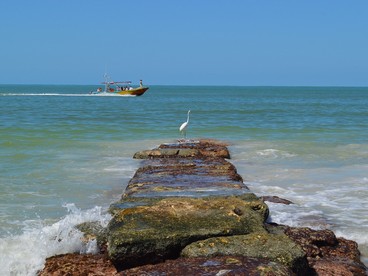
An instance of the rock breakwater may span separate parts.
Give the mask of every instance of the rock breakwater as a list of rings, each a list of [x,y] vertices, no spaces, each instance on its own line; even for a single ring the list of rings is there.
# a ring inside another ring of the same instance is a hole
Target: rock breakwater
[[[226,144],[211,140],[200,140],[161,145],[156,149],[137,152],[133,157],[144,161],[130,181],[121,199],[110,207],[112,218],[107,228],[102,229],[91,223],[80,227],[89,238],[97,239],[102,254],[88,257],[70,254],[48,258],[45,269],[39,275],[64,275],[69,271],[70,275],[131,275],[323,275],[327,271],[332,271],[334,275],[366,275],[366,268],[360,261],[356,242],[334,237],[334,233],[328,230],[318,231],[306,228],[294,228],[266,223],[270,211],[262,198],[258,197],[245,186],[235,167],[228,161],[230,154]]]

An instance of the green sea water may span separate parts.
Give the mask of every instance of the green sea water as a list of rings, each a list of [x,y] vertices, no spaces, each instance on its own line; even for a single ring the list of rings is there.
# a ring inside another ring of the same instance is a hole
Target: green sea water
[[[276,195],[290,200],[296,203],[287,207],[269,203],[272,221],[291,225],[333,229],[338,235],[358,241],[364,259],[368,256],[368,190],[368,88],[352,87],[222,87],[200,86],[151,86],[147,93],[140,97],[90,95],[89,91],[96,90],[97,86],[47,85],[0,85],[0,256],[0,275],[9,275],[10,271],[17,272],[21,275],[31,275],[41,267],[47,256],[75,250],[82,250],[77,238],[65,238],[66,243],[56,244],[48,240],[53,236],[72,231],[74,224],[91,219],[109,221],[105,209],[120,197],[129,180],[139,166],[139,161],[131,159],[134,152],[182,138],[178,128],[187,118],[187,110],[192,110],[187,135],[188,139],[213,138],[229,142],[233,162],[249,188],[258,195]],[[25,267],[18,263],[19,256],[30,261]],[[35,246],[40,254],[31,254]],[[47,242],[39,243],[40,239]]]

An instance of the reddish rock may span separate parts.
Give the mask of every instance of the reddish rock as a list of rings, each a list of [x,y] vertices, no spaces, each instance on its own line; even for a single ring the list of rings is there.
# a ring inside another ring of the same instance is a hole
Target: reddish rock
[[[45,268],[40,272],[39,272],[38,276],[62,276],[69,275],[78,276],[76,275],[95,276],[116,275],[117,271],[110,261],[103,255],[79,254],[65,254],[48,258],[46,261]]]
[[[355,269],[349,265],[339,262],[341,261],[336,262],[335,260],[318,260],[320,261],[316,261],[313,265],[313,269],[315,270],[316,275],[327,276],[337,276],[335,275],[344,276],[355,276],[353,275],[359,276],[363,276],[367,275],[365,271],[360,269]]]
[[[306,253],[309,264],[312,269],[314,269],[317,275],[367,275],[367,269],[364,264],[360,261],[360,253],[356,242],[342,238],[336,238],[335,234],[330,230],[315,230],[308,228],[299,228],[285,227],[285,234],[289,236],[296,243],[300,245]]]

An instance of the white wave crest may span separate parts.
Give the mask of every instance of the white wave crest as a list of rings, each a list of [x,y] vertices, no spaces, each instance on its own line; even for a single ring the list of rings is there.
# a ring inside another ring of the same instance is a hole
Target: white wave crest
[[[260,150],[256,152],[257,155],[261,157],[268,158],[288,158],[296,156],[295,154],[280,150],[274,149],[263,149],[265,150]]]
[[[102,226],[106,226],[110,219],[110,215],[102,213],[102,207],[95,207],[86,211],[82,211],[73,204],[67,204],[63,206],[68,209],[69,214],[60,220],[50,225],[25,230],[22,235],[8,237],[0,239],[0,275],[6,276],[9,275],[34,275],[43,268],[46,258],[56,255],[61,254],[78,252],[81,253],[94,253],[98,251],[96,242],[92,241],[87,244],[82,242],[83,233],[76,229],[75,226],[81,223],[89,221],[99,221]]]

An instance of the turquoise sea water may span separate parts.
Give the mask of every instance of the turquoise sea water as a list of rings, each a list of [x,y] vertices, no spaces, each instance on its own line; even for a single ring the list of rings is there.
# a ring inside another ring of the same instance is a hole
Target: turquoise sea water
[[[294,201],[293,205],[270,204],[272,221],[290,225],[332,229],[337,235],[358,241],[365,262],[368,255],[368,189],[368,88],[318,87],[220,87],[198,86],[153,86],[141,97],[88,95],[89,91],[95,90],[97,86],[37,85],[0,85],[0,275],[34,275],[43,265],[45,258],[51,255],[76,251],[93,252],[94,245],[85,246],[80,243],[80,233],[73,228],[78,223],[90,220],[100,220],[107,224],[109,217],[105,211],[112,202],[118,199],[139,165],[139,161],[131,159],[134,152],[181,138],[178,128],[186,119],[187,111],[192,110],[187,136],[192,139],[203,138],[213,138],[229,142],[233,161],[249,188],[258,195],[275,195]]]

